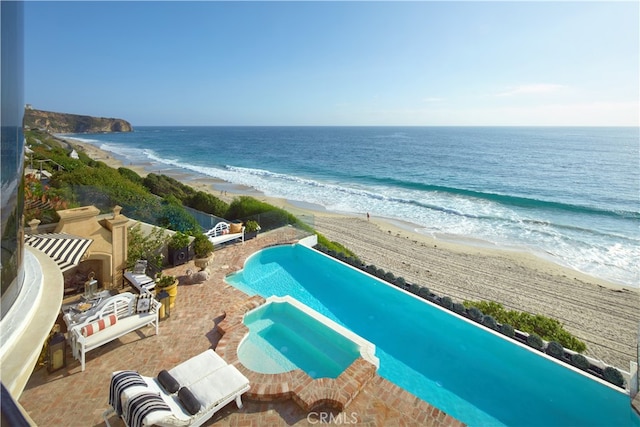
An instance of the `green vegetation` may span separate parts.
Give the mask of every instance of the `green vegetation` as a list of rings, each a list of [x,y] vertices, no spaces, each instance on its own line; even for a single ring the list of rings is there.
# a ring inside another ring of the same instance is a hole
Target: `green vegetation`
[[[202,233],[200,233],[195,235],[193,246],[194,252],[196,258],[205,258],[209,257],[214,250],[214,246],[208,238]]]
[[[547,344],[546,353],[556,358],[557,358],[561,359],[564,355],[564,349],[562,345],[556,341],[552,341]]]
[[[259,230],[260,228],[259,224],[256,221],[252,220],[248,220],[245,224],[246,229],[244,230],[247,232],[255,232]]]
[[[620,387],[624,387],[624,378],[620,371],[613,367],[607,365],[603,372],[603,377],[609,382]]]
[[[581,354],[577,353],[572,355],[571,360],[572,364],[578,368],[584,370],[586,370],[590,368],[590,364],[586,357]]]
[[[514,330],[513,326],[507,323],[503,323],[500,328],[500,332],[504,335],[510,338],[514,338],[515,334],[515,330]]]
[[[527,338],[527,344],[537,350],[541,350],[544,348],[544,344],[542,338],[538,335],[534,333],[531,333]]]
[[[485,315],[482,321],[482,324],[486,327],[495,330],[497,329],[497,323],[494,318],[490,315]]]
[[[187,247],[189,244],[189,235],[179,231],[178,231],[172,235],[168,242],[168,246],[173,249],[181,249]]]
[[[440,303],[443,307],[449,310],[452,310],[453,308],[453,302],[451,298],[447,296],[445,296],[441,298]]]
[[[547,341],[556,341],[566,348],[579,352],[583,352],[586,348],[586,344],[579,340],[564,329],[559,321],[542,315],[534,315],[529,313],[512,310],[506,310],[500,303],[489,301],[464,301],[465,307],[476,307],[484,313],[492,316],[500,323],[508,323],[518,330],[529,333],[535,333]]]
[[[227,213],[229,206],[223,201],[209,193],[199,191],[172,178],[164,175],[159,175],[151,173],[142,179],[144,186],[152,193],[158,196],[163,197],[172,196],[180,202],[180,204],[213,215],[226,218]]]
[[[161,266],[163,261],[162,250],[163,246],[167,243],[167,238],[163,229],[159,228],[153,228],[149,234],[145,235],[140,224],[137,224],[133,227],[129,228],[128,233],[128,244],[127,269],[132,269],[137,260],[143,259],[156,266]]]

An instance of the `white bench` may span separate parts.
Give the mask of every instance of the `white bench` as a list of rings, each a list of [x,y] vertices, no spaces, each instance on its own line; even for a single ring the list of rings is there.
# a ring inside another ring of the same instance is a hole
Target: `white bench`
[[[230,224],[226,222],[221,221],[215,225],[212,229],[206,232],[205,234],[214,245],[220,244],[231,240],[240,239],[244,244],[244,237],[245,227],[243,226],[241,227],[241,231],[236,233],[230,233]]]
[[[80,323],[72,326],[68,333],[74,358],[81,361],[82,372],[85,370],[85,354],[126,334],[148,325],[154,325],[156,336],[159,332],[158,323],[158,310],[161,304],[149,293],[139,296],[126,292],[109,298],[104,302],[100,310]],[[83,335],[83,328],[90,326],[97,331],[87,336]],[[103,327],[113,313],[116,318],[115,324]],[[138,305],[142,305],[148,305],[148,311],[138,309]]]

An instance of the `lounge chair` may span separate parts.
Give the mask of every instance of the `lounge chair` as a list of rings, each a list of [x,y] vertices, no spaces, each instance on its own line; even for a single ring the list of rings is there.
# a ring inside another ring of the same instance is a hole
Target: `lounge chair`
[[[208,350],[165,372],[176,384],[168,391],[166,380],[161,379],[162,374],[155,378],[142,376],[132,371],[121,371],[113,373],[110,388],[110,408],[102,414],[106,424],[110,426],[108,419],[114,412],[121,416],[127,426],[134,427],[155,425],[162,426],[200,426],[210,418],[220,409],[235,400],[238,407],[242,407],[241,395],[249,389],[249,381],[233,365],[229,365],[212,350]]]

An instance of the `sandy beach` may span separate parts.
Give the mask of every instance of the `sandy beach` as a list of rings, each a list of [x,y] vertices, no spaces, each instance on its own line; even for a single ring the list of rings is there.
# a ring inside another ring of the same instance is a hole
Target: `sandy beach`
[[[529,254],[477,246],[457,244],[434,239],[413,231],[410,224],[402,224],[382,218],[336,214],[280,199],[267,197],[252,189],[238,186],[215,179],[189,179],[154,170],[174,177],[200,190],[207,191],[228,202],[238,195],[248,194],[285,209],[296,215],[312,218],[313,226],[327,237],[348,247],[366,263],[373,264],[408,280],[428,287],[437,294],[450,296],[454,301],[473,300],[488,300],[500,302],[507,308],[549,316],[563,322],[564,327],[588,345],[585,354],[629,372],[629,362],[636,359],[638,328],[640,324],[640,292],[636,289],[625,288],[558,265]],[[124,165],[116,157],[92,145],[75,140],[66,141],[92,158],[117,168]],[[125,165],[142,176],[149,172],[142,165]]]

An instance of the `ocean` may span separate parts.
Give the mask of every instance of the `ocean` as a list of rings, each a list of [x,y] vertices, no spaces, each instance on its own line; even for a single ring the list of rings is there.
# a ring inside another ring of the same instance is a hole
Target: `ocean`
[[[384,217],[412,224],[415,231],[435,238],[528,252],[567,267],[628,287],[639,288],[640,230],[640,199],[639,128],[602,127],[187,127],[137,127],[130,133],[88,134],[68,135],[111,152],[126,164],[139,164],[162,173],[173,172],[201,177],[212,177],[253,188],[269,196],[284,198],[293,202],[318,205],[335,212]]]

